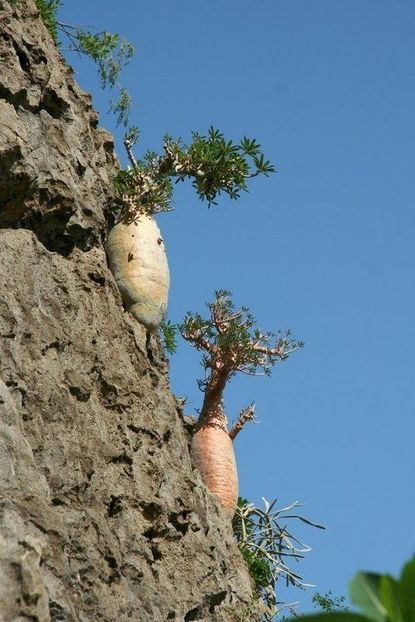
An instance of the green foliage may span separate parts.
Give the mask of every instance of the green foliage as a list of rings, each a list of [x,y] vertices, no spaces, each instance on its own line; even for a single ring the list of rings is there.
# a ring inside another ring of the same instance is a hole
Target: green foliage
[[[349,609],[344,604],[346,600],[345,596],[335,596],[330,590],[323,595],[317,592],[313,596],[312,601],[315,607],[319,607],[323,611],[327,613],[334,612],[340,610],[346,611]]]
[[[169,211],[173,192],[173,185],[171,180],[168,175],[162,174],[159,170],[157,157],[149,151],[144,157],[142,161],[138,161],[135,167],[129,167],[119,171],[114,180],[114,186],[116,190],[128,207],[126,211],[126,216],[130,216],[134,220],[139,212],[145,212],[150,214],[161,211]]]
[[[131,141],[127,135],[126,144],[135,175],[128,170],[128,176],[123,178],[122,194],[135,197],[137,205],[149,212],[167,211],[171,210],[172,186],[172,178],[177,183],[189,178],[200,199],[207,201],[209,205],[216,204],[216,199],[223,193],[234,199],[240,198],[240,191],[248,191],[247,180],[260,174],[268,175],[276,170],[264,157],[260,150],[260,145],[255,141],[245,137],[237,144],[227,141],[222,133],[211,127],[205,136],[193,131],[191,144],[187,144],[166,135],[163,144],[163,153],[159,155],[152,151],[147,152],[141,160],[136,161],[129,149]]]
[[[102,88],[112,89],[116,87],[119,91],[119,96],[117,100],[110,103],[110,109],[117,117],[117,124],[128,125],[131,106],[131,99],[129,94],[118,82],[121,71],[126,64],[130,62],[135,52],[134,46],[119,35],[107,32],[94,33],[76,26],[59,22],[57,18],[57,10],[62,4],[62,0],[35,0],[43,21],[50,32],[56,45],[60,45],[58,38],[58,33],[63,34],[69,42],[69,51],[75,51],[91,58],[97,65]]]
[[[58,32],[57,11],[59,7],[62,3],[61,0],[36,0],[36,4],[40,14],[42,20],[49,31],[55,43],[58,44]]]
[[[382,581],[390,578],[372,573],[358,573],[350,583],[350,595],[353,603],[358,606],[368,617],[376,622],[381,622],[386,618],[387,610],[382,601],[380,585]]]
[[[119,35],[107,32],[93,33],[76,28],[73,43],[73,49],[82,53],[90,57],[97,65],[102,88],[112,88],[117,85],[121,70],[124,66],[130,62],[135,52],[134,46]],[[126,97],[125,92],[123,97]]]
[[[169,354],[173,354],[177,349],[176,336],[178,329],[177,325],[172,324],[169,320],[163,320],[159,326],[162,335],[163,341],[164,346]]]
[[[128,125],[131,108],[131,98],[128,92],[118,82],[123,67],[131,61],[135,52],[134,46],[118,34],[107,32],[94,33],[80,28],[58,22],[58,29],[66,35],[70,42],[70,50],[86,55],[96,63],[101,84],[101,88],[118,89],[119,93],[118,99],[110,102],[110,110],[117,116],[117,125]]]
[[[163,153],[147,152],[138,162],[133,155],[130,147],[137,140],[130,137],[137,132],[136,128],[130,128],[125,140],[132,167],[120,172],[115,181],[115,188],[123,199],[127,199],[126,204],[132,216],[137,209],[150,213],[172,210],[173,178],[175,183],[190,179],[200,199],[208,202],[210,207],[222,193],[233,199],[239,198],[241,191],[248,191],[247,180],[261,174],[268,175],[276,170],[264,156],[256,140],[243,137],[238,144],[227,140],[219,130],[210,127],[206,135],[192,132],[192,141],[188,144],[166,135],[163,144]],[[70,51],[76,51],[90,57],[97,65],[102,88],[118,89],[118,97],[110,102],[110,109],[116,116],[118,125],[129,126],[131,107],[131,98],[127,90],[119,84],[120,71],[130,62],[135,52],[133,45],[118,35],[106,31],[97,33],[57,21],[56,12],[62,0],[36,0],[43,19],[57,44],[59,31],[66,36],[70,44]]]
[[[131,97],[128,92],[125,88],[121,87],[120,90],[119,99],[115,101],[110,101],[110,111],[116,115],[117,121],[117,125],[123,125],[125,128],[128,124],[131,110],[132,101]]]
[[[278,579],[284,578],[286,584],[298,587],[305,586],[301,577],[288,566],[288,559],[299,561],[310,549],[289,532],[285,523],[286,519],[296,519],[320,529],[325,528],[295,513],[290,512],[300,504],[294,503],[287,507],[280,509],[275,509],[276,500],[270,503],[264,499],[265,510],[256,507],[246,499],[239,498],[238,505],[233,521],[233,528],[234,534],[253,580],[257,597],[261,599],[265,607],[263,622],[270,622],[281,609],[281,604],[277,599],[276,588]],[[284,606],[292,608],[293,604]]]
[[[165,149],[172,158],[175,164],[175,170],[178,181],[182,181],[187,177],[192,178],[194,187],[201,200],[207,200],[210,204],[214,204],[217,197],[224,191],[231,199],[238,199],[241,191],[247,191],[247,179],[263,173],[267,176],[276,170],[269,161],[265,160],[258,143],[245,137],[237,144],[226,140],[223,134],[218,130],[210,127],[206,136],[195,132],[191,133],[193,140],[189,145],[185,145],[180,141],[175,141],[169,137],[165,138]]]
[[[290,331],[269,332],[263,332],[257,327],[254,319],[247,308],[243,307],[237,310],[232,301],[230,292],[226,290],[216,290],[213,302],[207,303],[210,317],[206,318],[197,313],[188,312],[180,328],[182,336],[199,350],[205,350],[202,361],[205,368],[208,372],[215,367],[215,362],[220,359],[221,363],[229,370],[229,378],[239,371],[249,375],[269,375],[273,366],[279,361],[285,360],[293,352],[304,345],[301,341],[290,339]],[[208,379],[199,383],[203,390],[206,386]]]
[[[316,615],[302,616],[302,622],[415,622],[415,558],[403,566],[400,578],[396,579],[389,575],[365,572],[359,572],[352,580],[349,587],[351,601],[362,613],[350,613],[346,611],[330,611],[326,613]]]
[[[265,588],[271,583],[271,575],[269,566],[267,560],[264,558],[254,554],[251,550],[245,548],[240,551],[246,562],[251,576],[254,582],[257,593],[260,593],[261,589]]]

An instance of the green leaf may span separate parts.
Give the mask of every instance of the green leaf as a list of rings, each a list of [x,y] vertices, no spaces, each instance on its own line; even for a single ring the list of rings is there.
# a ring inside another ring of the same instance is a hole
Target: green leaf
[[[163,320],[160,324],[159,328],[162,334],[164,345],[166,349],[169,354],[172,354],[177,351],[176,336],[178,330],[178,326],[172,323],[168,320]]]
[[[41,18],[45,25],[48,29],[55,43],[58,44],[57,31],[57,11],[62,4],[61,0],[36,0],[36,5],[39,11]]]
[[[367,617],[375,622],[383,622],[387,620],[387,611],[381,600],[380,587],[381,575],[370,573],[365,573],[359,572],[351,581],[349,590],[351,599],[354,604],[362,609],[363,612]]]
[[[399,593],[399,598],[401,607],[402,615],[404,622],[415,622],[415,558],[404,566],[400,579],[398,587]]]
[[[311,521],[310,520],[298,515],[289,515],[291,516],[287,516],[287,518],[291,518],[291,517],[299,519],[301,522],[305,522],[304,523],[322,530],[325,530],[326,528],[325,526],[315,523]]]
[[[389,622],[403,622],[402,611],[401,612],[399,593],[399,584],[395,579],[388,575],[383,575],[381,578],[379,587],[381,600],[387,611]]]

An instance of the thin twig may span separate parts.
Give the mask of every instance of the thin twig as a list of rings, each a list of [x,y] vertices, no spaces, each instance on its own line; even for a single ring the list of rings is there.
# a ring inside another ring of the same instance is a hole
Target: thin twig
[[[132,150],[132,143],[128,138],[124,138],[124,145],[126,149],[129,160],[135,170],[138,170],[138,164]]]

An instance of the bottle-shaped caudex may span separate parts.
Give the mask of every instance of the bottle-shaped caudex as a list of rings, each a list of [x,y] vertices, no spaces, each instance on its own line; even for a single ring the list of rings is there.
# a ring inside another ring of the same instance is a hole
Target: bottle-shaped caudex
[[[141,323],[149,329],[154,329],[159,325],[166,313],[170,280],[168,264],[164,242],[154,216],[137,211],[133,218],[125,218],[115,225],[109,234],[106,247],[110,267],[127,309]]]

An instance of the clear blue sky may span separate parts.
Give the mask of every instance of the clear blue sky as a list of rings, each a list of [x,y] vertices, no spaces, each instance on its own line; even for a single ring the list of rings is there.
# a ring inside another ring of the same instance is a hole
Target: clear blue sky
[[[230,419],[254,398],[260,423],[244,430],[236,442],[241,494],[255,501],[277,497],[283,505],[296,499],[306,503],[304,514],[328,526],[325,533],[309,528],[297,530],[315,551],[297,569],[322,592],[346,593],[349,579],[359,568],[395,573],[415,551],[414,368],[415,337],[414,310],[415,220],[414,216],[415,120],[415,5],[412,0],[209,0],[144,1],[68,0],[60,13],[62,21],[120,32],[137,46],[136,60],[124,71],[124,83],[134,97],[133,121],[143,131],[139,153],[148,148],[159,149],[164,132],[187,139],[191,130],[205,131],[211,123],[236,140],[244,134],[256,138],[279,171],[270,178],[253,180],[251,191],[237,203],[224,200],[209,211],[183,183],[176,193],[176,212],[159,216],[168,251],[172,278],[169,311],[171,321],[180,321],[187,310],[200,310],[215,288],[230,288],[238,304],[248,304],[263,328],[292,328],[295,336],[304,340],[307,346],[275,370],[271,379],[244,378],[232,381],[225,399]],[[173,392],[189,396],[189,413],[200,406],[202,396],[195,383],[201,372],[198,355],[184,342],[170,363]],[[108,97],[99,92],[94,65],[71,57],[80,85],[93,92],[103,125],[114,131],[114,120],[106,114]],[[292,591],[291,597],[310,609],[310,595]]]

